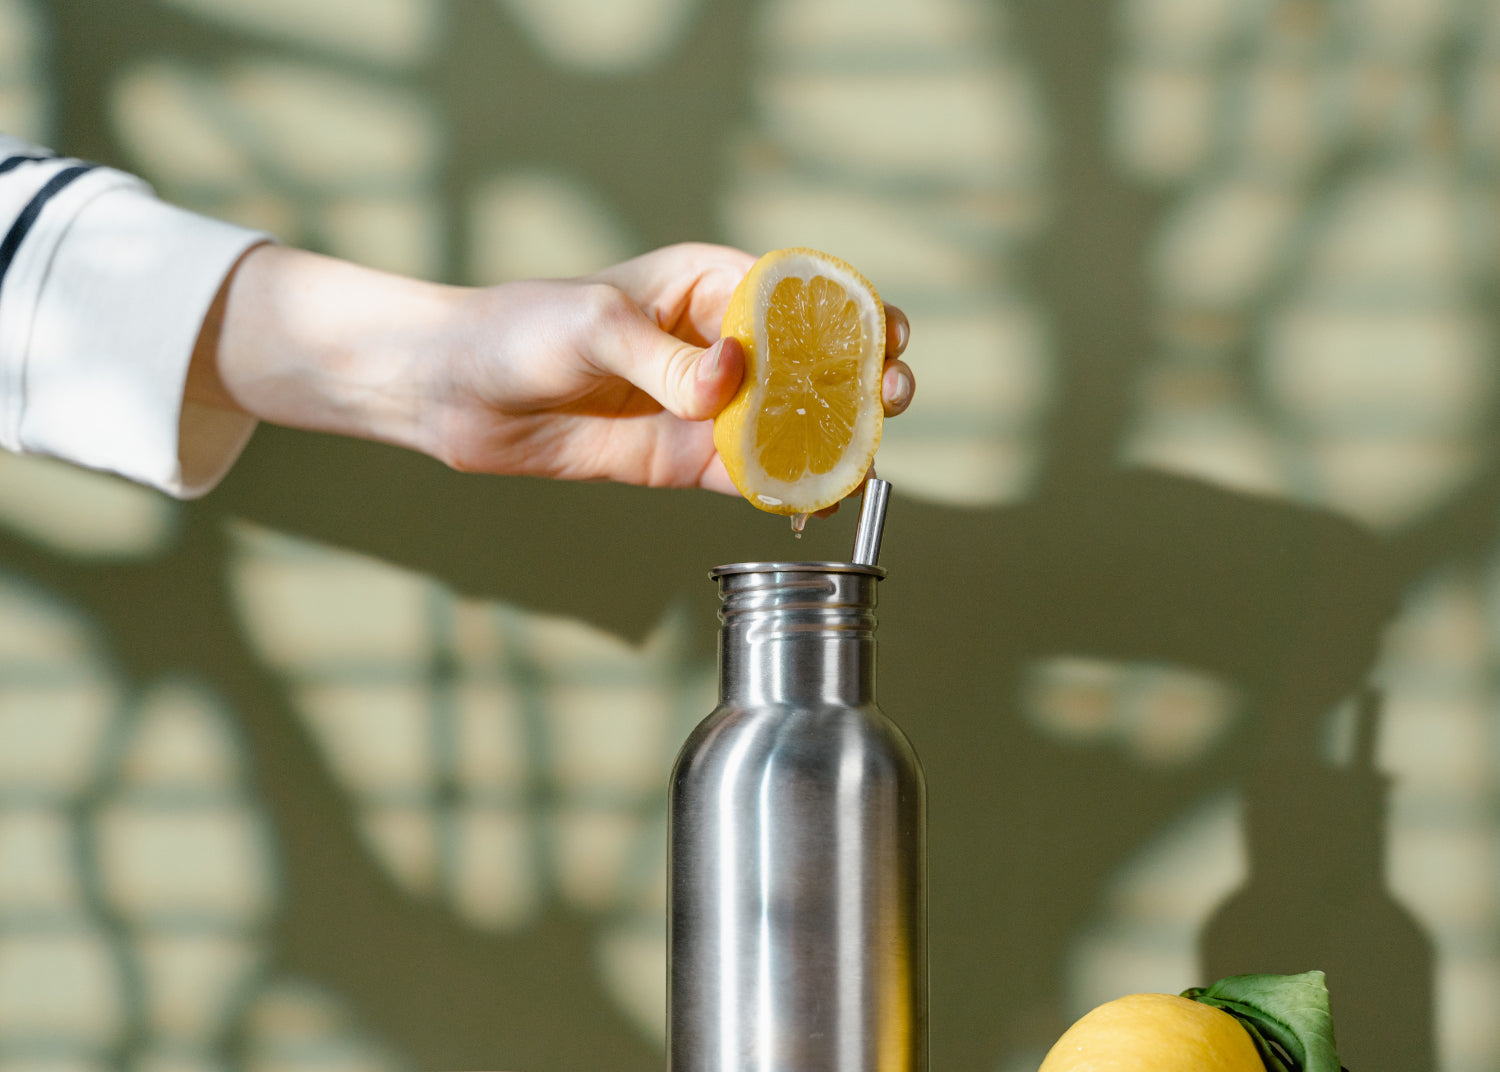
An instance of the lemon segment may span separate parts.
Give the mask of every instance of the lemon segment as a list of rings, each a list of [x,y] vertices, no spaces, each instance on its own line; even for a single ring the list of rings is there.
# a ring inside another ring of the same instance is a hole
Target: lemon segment
[[[885,321],[883,304],[871,283],[844,261],[812,249],[794,248],[772,251],[757,261],[734,291],[724,318],[721,334],[737,338],[746,354],[746,372],[739,391],[714,420],[714,442],[737,489],[756,507],[777,514],[812,513],[838,502],[861,484],[880,442],[883,418],[880,383],[884,362]]]

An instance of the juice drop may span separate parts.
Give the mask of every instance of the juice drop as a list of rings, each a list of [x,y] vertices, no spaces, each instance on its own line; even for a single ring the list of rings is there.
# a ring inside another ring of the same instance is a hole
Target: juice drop
[[[805,526],[810,515],[806,513],[796,513],[791,516],[791,526],[795,538],[801,539]]]

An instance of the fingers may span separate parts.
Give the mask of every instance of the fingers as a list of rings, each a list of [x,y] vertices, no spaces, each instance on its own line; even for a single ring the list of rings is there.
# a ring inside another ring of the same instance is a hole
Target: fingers
[[[886,338],[885,343],[886,360],[881,383],[884,415],[888,417],[898,416],[908,408],[914,395],[915,382],[912,370],[900,357],[905,350],[910,338],[910,323],[903,311],[889,303],[885,303]]]
[[[886,333],[885,352],[888,359],[898,358],[905,350],[910,337],[910,323],[904,312],[899,308],[888,303],[884,303]]]
[[[881,380],[883,411],[885,416],[890,417],[898,416],[908,408],[914,395],[915,387],[914,378],[911,370],[904,361],[893,359],[887,361]]]

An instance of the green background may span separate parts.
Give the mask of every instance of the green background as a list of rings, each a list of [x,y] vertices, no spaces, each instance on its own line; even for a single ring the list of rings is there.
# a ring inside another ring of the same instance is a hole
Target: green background
[[[856,263],[912,320],[918,400],[889,430],[878,464],[896,486],[882,558],[880,702],[915,741],[930,783],[932,1066],[1029,1072],[1073,1016],[1120,992],[1182,989],[1236,972],[1326,970],[1345,1064],[1357,1072],[1484,1072],[1500,1061],[1500,735],[1496,730],[1495,177],[1500,154],[1500,6],[1464,0],[1012,0],[369,0],[5,0],[0,3],[0,127],[147,176],[162,196],[355,261],[457,283],[574,274],[673,240],[821,246]],[[675,747],[713,703],[714,592],[705,571],[722,561],[847,557],[853,510],[793,540],[783,520],[713,495],[459,475],[393,449],[263,427],[222,487],[190,505],[42,460],[0,457],[0,1069],[646,1069],[662,1065],[664,787]]]

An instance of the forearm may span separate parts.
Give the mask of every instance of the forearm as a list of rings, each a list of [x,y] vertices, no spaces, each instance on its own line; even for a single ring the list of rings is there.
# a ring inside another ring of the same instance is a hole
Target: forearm
[[[224,284],[200,333],[186,387],[187,402],[294,427],[382,441],[423,452],[459,470],[734,491],[714,452],[710,420],[739,388],[745,357],[738,342],[717,339],[726,301],[754,258],[727,247],[686,244],[657,250],[583,279],[518,281],[485,288],[462,288],[419,282],[285,247],[262,245],[246,254]]]
[[[439,455],[434,412],[443,403],[443,370],[464,290],[401,277],[288,247],[266,244],[248,251],[225,282],[206,318],[196,346],[186,386],[187,400],[247,414],[280,425],[384,441]]]

